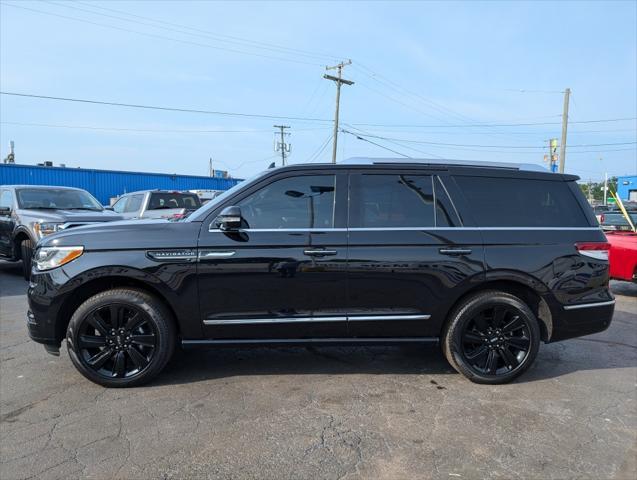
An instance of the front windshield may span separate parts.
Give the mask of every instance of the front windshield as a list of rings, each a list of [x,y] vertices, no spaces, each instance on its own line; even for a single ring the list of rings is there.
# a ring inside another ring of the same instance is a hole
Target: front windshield
[[[19,207],[23,209],[42,209],[89,210],[100,211],[104,209],[97,200],[87,192],[82,190],[64,189],[27,189],[17,189],[17,198]]]
[[[233,195],[240,190],[248,186],[269,172],[267,170],[258,173],[247,179],[240,182],[209,201],[200,208],[192,213],[188,218],[189,221],[198,221],[203,220],[210,210],[214,210],[217,206],[225,201],[229,197]]]

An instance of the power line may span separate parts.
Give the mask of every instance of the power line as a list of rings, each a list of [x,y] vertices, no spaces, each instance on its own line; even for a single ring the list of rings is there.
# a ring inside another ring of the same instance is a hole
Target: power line
[[[438,155],[415,148],[414,147],[402,144],[396,141],[388,140],[384,140],[390,143],[398,146],[404,148],[435,158],[441,159],[445,158]],[[369,133],[358,128],[348,124],[345,124],[349,127],[363,134]]]
[[[46,15],[98,26],[117,30],[153,38],[171,41],[179,43],[186,44],[241,54],[300,64],[316,66],[322,66],[321,64],[264,54],[251,52],[224,47],[217,46],[188,40],[178,39],[161,35],[149,33],[122,27],[92,21],[75,17],[68,16],[31,8],[3,2],[4,5],[19,9],[26,10]]]
[[[30,127],[58,128],[63,129],[75,129],[105,131],[142,133],[163,133],[190,134],[235,133],[253,133],[270,132],[271,129],[224,130],[190,129],[152,129],[113,127],[105,127],[81,125],[54,124],[42,123],[31,123],[4,121],[0,121],[1,124]],[[297,129],[297,131],[310,131],[323,130],[331,127],[327,127],[304,128]]]
[[[374,142],[362,137],[355,133],[351,132],[347,130],[341,129],[341,132],[349,134],[353,136],[359,140],[369,143],[383,149],[402,156],[408,158],[413,158],[408,155],[389,148]]]
[[[234,112],[227,112],[171,107],[156,106],[137,104],[131,104],[115,102],[93,100],[63,97],[59,97],[0,91],[0,94],[12,96],[61,101],[123,107],[177,112],[186,113],[208,114],[215,115],[240,117],[257,118],[296,120],[324,122],[330,122],[333,120],[303,117],[282,116],[263,114],[253,114]]]
[[[258,114],[204,110],[178,107],[171,107],[147,105],[84,99],[67,97],[61,97],[22,93],[0,91],[1,95],[39,99],[101,105],[178,112],[254,118],[280,119],[313,122],[334,122],[330,119],[292,116],[281,116],[266,114]],[[495,127],[508,127],[550,125],[561,125],[560,122],[499,123],[459,124],[436,125],[432,124],[382,124],[349,122],[350,125],[361,126],[403,128],[458,128],[490,126]],[[569,124],[584,124],[617,122],[637,120],[637,117],[625,117],[621,118],[600,119],[574,121]]]
[[[230,39],[221,41],[234,41],[235,43],[252,45],[257,48],[266,48],[275,49],[284,52],[288,51],[294,54],[300,54],[305,56],[326,59],[335,59],[340,56],[323,53],[282,46],[275,44],[238,37],[209,32],[211,31],[185,25],[173,23],[133,14],[126,12],[93,4],[88,5],[84,2],[79,1],[75,2],[85,6],[115,13],[126,15],[130,17],[146,20],[151,22],[189,30],[200,33],[207,37],[225,39]]]
[[[545,147],[536,145],[530,146],[508,145],[491,145],[469,144],[464,144],[448,143],[424,141],[419,140],[399,139],[391,137],[387,137],[370,134],[366,134],[367,137],[385,140],[389,140],[407,143],[411,143],[444,146],[462,147],[485,148],[501,148],[526,149],[535,148],[542,149]],[[593,147],[608,146],[631,145],[637,144],[637,142],[619,142],[615,143],[590,144],[570,145],[569,148],[578,147]]]
[[[528,126],[551,125],[561,125],[561,122],[531,122],[527,123],[489,123],[446,125],[420,124],[389,124],[367,123],[351,123],[354,125],[376,127],[411,128],[455,128],[478,127],[483,127],[487,126],[492,127],[509,127]],[[623,118],[618,118],[591,120],[577,121],[570,122],[570,124],[582,124],[595,123],[616,122],[637,120],[637,117],[625,117]]]
[[[319,147],[309,158],[307,161],[309,163],[320,157],[320,156],[327,146],[332,139],[333,135],[334,134],[330,134],[326,139]]]

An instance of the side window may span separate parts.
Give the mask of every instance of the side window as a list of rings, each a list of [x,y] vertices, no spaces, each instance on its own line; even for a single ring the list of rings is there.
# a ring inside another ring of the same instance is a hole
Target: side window
[[[117,200],[113,206],[113,210],[117,213],[123,213],[129,198],[130,197],[124,196]]]
[[[350,228],[378,228],[385,227],[389,228],[406,227],[435,227],[434,199],[431,175],[372,174],[355,174],[351,177],[350,204]]]
[[[589,227],[589,223],[581,207],[566,182],[558,181],[512,178],[455,176],[455,180],[466,198],[468,207],[479,226],[484,227]]]
[[[13,206],[13,198],[10,190],[0,190],[0,207],[8,208],[12,208]]]
[[[130,196],[127,204],[124,210],[124,212],[129,213],[136,212],[140,210],[142,203],[144,195],[142,194],[137,194],[139,195],[134,195]]]
[[[247,224],[247,228],[281,229],[294,228],[332,228],[334,224],[335,175],[313,175],[286,178],[275,181],[240,201],[237,205],[241,208],[242,215]]]

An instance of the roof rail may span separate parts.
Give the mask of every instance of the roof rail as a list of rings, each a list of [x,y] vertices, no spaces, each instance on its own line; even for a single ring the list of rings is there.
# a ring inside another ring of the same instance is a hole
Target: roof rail
[[[399,158],[380,158],[352,157],[338,163],[357,165],[408,164],[440,166],[457,166],[481,168],[490,168],[531,171],[548,172],[544,167],[535,164],[515,163],[480,161],[433,159]]]

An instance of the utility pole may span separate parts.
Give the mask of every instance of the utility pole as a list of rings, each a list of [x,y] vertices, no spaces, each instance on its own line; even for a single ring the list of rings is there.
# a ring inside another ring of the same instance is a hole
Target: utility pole
[[[603,197],[604,203],[604,205],[607,206],[607,201],[608,183],[608,176],[607,172],[605,172],[604,185],[603,189],[604,193],[604,199]]]
[[[567,134],[568,120],[569,100],[571,91],[570,88],[566,88],[564,92],[564,100],[563,107],[562,124],[561,143],[560,148],[559,169],[559,173],[564,173],[565,163],[566,148]]]
[[[212,162],[212,158],[210,156],[209,161],[209,175],[210,177],[214,177],[214,171]]]
[[[337,89],[336,94],[336,102],[334,126],[333,141],[332,163],[336,163],[337,147],[337,142],[339,122],[340,89],[342,84],[349,85],[353,85],[354,81],[347,80],[342,78],[342,70],[346,65],[351,65],[352,61],[348,60],[347,62],[342,62],[334,66],[326,66],[326,70],[338,69],[338,77],[325,74],[324,73],[323,78],[334,81],[336,84]]]
[[[14,146],[14,142],[15,141],[11,140],[9,146],[9,153],[5,159],[3,159],[3,163],[8,164],[14,164],[15,162]]]
[[[280,143],[275,140],[274,149],[276,151],[281,151],[282,161],[282,166],[286,166],[286,154],[289,154],[291,150],[291,144],[285,142],[285,135],[290,135],[289,133],[285,133],[285,129],[291,128],[290,126],[282,125],[274,125],[274,127],[280,129]]]

